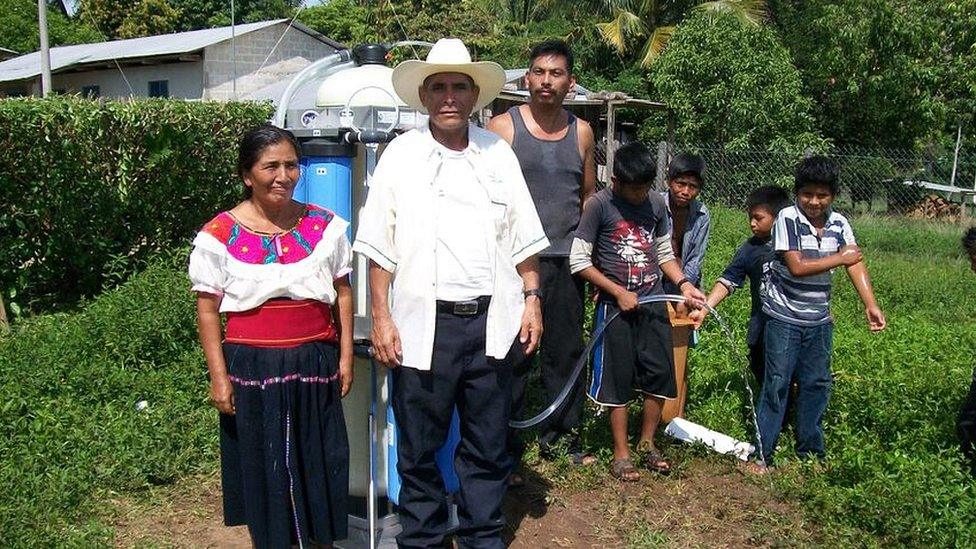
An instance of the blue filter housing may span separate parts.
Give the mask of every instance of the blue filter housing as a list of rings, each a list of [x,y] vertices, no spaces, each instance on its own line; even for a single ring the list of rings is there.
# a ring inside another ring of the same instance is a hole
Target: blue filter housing
[[[435,461],[443,480],[446,492],[455,493],[459,491],[459,481],[454,466],[454,459],[457,448],[460,442],[459,416],[455,407],[448,432],[447,439],[442,447],[435,452]],[[390,501],[395,505],[399,505],[399,494],[402,483],[397,467],[398,460],[397,443],[399,432],[391,401],[387,408],[387,431],[388,435],[387,444],[388,448],[387,463],[387,494]],[[392,388],[394,382],[392,372],[388,372],[388,387]]]
[[[353,159],[357,153],[354,145],[336,143],[322,139],[311,139],[302,141],[302,174],[293,195],[295,200],[304,203],[310,203],[330,210],[347,221],[352,222],[352,187]],[[352,238],[350,225],[346,237]]]

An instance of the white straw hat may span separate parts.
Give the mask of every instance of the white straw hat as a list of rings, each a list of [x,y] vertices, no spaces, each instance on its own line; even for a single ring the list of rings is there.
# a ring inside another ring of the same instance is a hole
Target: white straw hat
[[[425,61],[413,60],[404,61],[395,67],[392,76],[393,87],[399,97],[409,106],[426,113],[426,109],[420,100],[419,88],[430,75],[447,72],[460,73],[470,76],[479,89],[479,95],[472,112],[477,112],[496,97],[505,84],[505,72],[499,64],[494,62],[472,62],[469,51],[460,39],[452,38],[443,38],[438,40],[430,50]]]

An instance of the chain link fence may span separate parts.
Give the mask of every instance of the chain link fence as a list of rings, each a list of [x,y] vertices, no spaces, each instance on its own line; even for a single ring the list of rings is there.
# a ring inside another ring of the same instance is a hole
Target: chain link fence
[[[841,166],[841,192],[834,204],[837,209],[849,215],[870,214],[956,221],[975,215],[974,198],[976,194],[976,152],[961,151],[955,161],[953,151],[941,154],[903,150],[843,146],[826,155],[835,159]],[[657,148],[672,154],[681,151],[691,151],[703,155],[707,168],[703,197],[709,203],[716,203],[735,208],[742,207],[749,192],[760,185],[777,184],[792,191],[795,165],[801,157],[794,154],[766,151],[727,151],[720,147],[689,144],[676,146],[662,143]]]

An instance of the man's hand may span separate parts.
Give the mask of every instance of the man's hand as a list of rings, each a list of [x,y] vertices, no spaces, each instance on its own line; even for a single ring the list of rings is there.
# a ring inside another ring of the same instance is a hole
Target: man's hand
[[[694,322],[694,329],[699,329],[702,324],[708,313],[707,309],[706,310],[704,307],[694,310],[689,313],[688,318]]]
[[[374,359],[385,366],[392,368],[401,365],[402,353],[402,347],[399,335],[398,330],[391,316],[386,315],[382,316],[374,316],[372,324],[371,337],[374,353]]]
[[[695,310],[702,308],[707,299],[704,293],[699,289],[690,283],[682,284],[681,292],[685,300],[684,304],[688,307]]]
[[[222,375],[212,377],[211,382],[211,401],[213,405],[220,413],[228,415],[234,415],[236,411],[234,403],[233,387],[228,375],[226,373]]]
[[[339,373],[341,385],[341,397],[344,398],[349,392],[352,386],[354,376],[353,369],[353,364],[354,362],[352,357],[340,358],[339,363]]]
[[[616,297],[616,302],[618,307],[621,312],[629,312],[638,308],[639,304],[638,297],[636,293],[629,291],[621,291]]]
[[[883,330],[886,326],[886,319],[880,308],[876,305],[873,305],[866,308],[865,312],[869,327],[872,332],[877,332]]]
[[[842,264],[846,266],[851,266],[863,261],[863,255],[859,248],[855,245],[849,245],[841,248],[840,253]]]
[[[525,306],[522,317],[519,338],[520,343],[523,345],[525,356],[531,355],[538,347],[543,331],[542,323],[541,302],[538,296],[531,296],[525,299]]]

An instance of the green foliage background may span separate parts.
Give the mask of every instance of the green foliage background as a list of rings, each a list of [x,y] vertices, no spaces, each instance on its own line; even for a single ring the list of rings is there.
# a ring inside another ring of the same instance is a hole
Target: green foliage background
[[[788,150],[822,146],[811,111],[814,104],[803,95],[800,74],[792,64],[789,53],[780,43],[775,33],[770,28],[745,26],[731,16],[715,17],[697,12],[679,26],[659,60],[654,64],[651,79],[658,98],[670,106],[678,120],[676,139],[682,142],[699,143],[721,143],[731,150]]]
[[[50,99],[11,99],[0,101],[0,164],[0,204],[0,235],[6,243],[0,250],[0,290],[13,309],[47,309],[72,306],[80,297],[91,296],[126,279],[156,253],[184,245],[194,232],[222,206],[231,206],[240,194],[240,183],[235,172],[237,143],[244,132],[270,118],[269,104],[150,100],[126,102],[97,102],[70,96]]]
[[[77,313],[40,316],[18,323],[13,332],[0,339],[0,482],[5,488],[0,496],[0,538],[4,547],[89,547],[106,545],[112,537],[105,509],[114,492],[132,492],[147,486],[172,482],[180,476],[198,470],[211,470],[216,462],[216,416],[206,402],[207,372],[196,339],[194,306],[185,272],[186,249],[158,258],[149,268],[121,287],[100,296]],[[149,406],[140,412],[135,405],[145,399]]]

